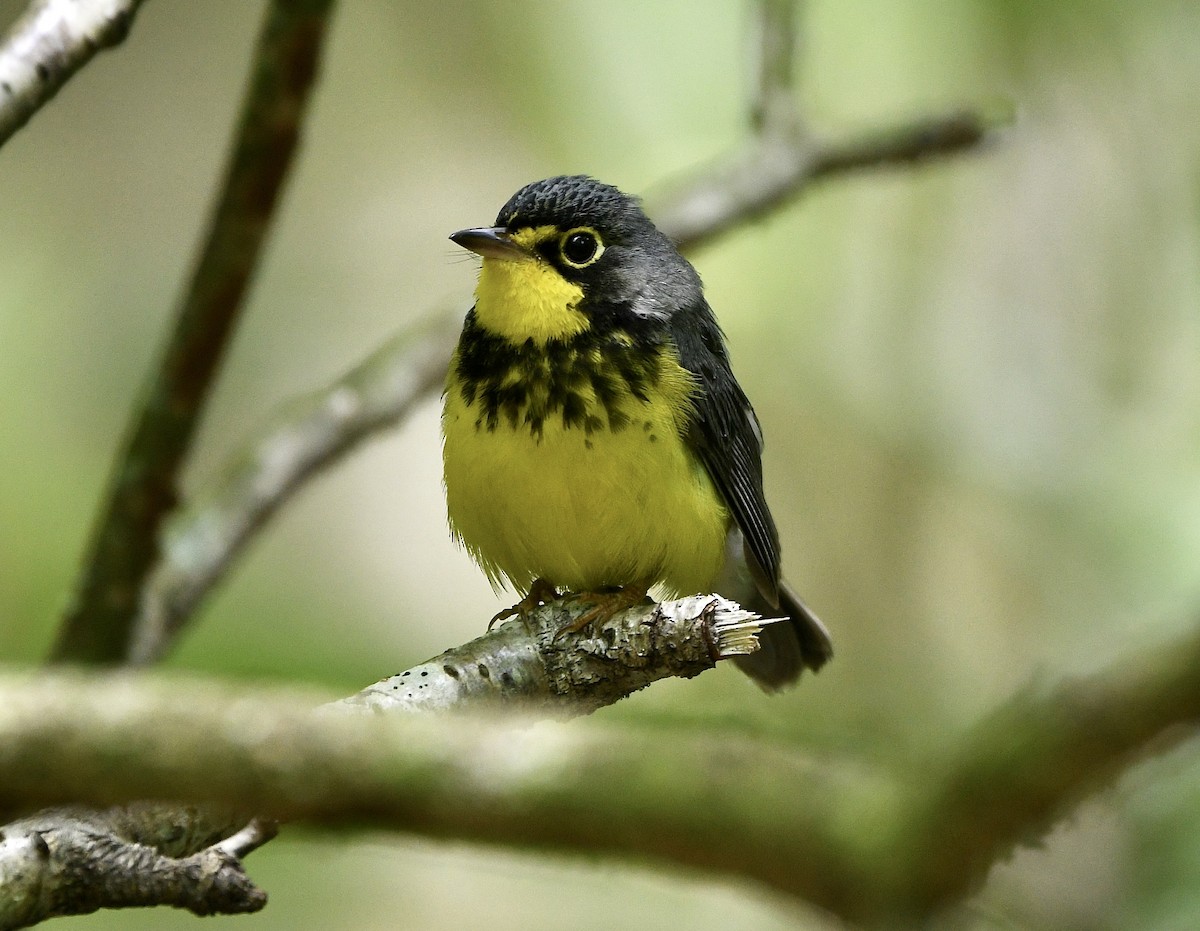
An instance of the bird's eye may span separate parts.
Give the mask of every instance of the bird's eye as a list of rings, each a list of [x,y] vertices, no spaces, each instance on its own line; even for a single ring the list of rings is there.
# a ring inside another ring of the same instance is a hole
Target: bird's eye
[[[576,229],[568,232],[562,237],[560,244],[560,252],[563,259],[567,264],[577,268],[584,268],[597,260],[603,251],[603,246],[597,234],[589,229]]]

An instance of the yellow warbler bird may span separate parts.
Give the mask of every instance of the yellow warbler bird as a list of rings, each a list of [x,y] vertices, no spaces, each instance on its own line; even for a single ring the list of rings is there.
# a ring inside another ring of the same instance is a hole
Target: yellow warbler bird
[[[578,626],[604,620],[645,597],[650,587],[674,597],[716,590],[758,612],[790,619],[764,628],[759,652],[736,660],[742,669],[768,691],[793,683],[805,666],[816,671],[833,655],[827,631],[780,579],[780,542],[761,487],[761,431],[752,407],[732,373],[725,342],[694,268],[644,214],[637,200],[587,176],[561,176],[527,185],[506,202],[492,227],[461,230],[449,238],[484,258],[475,297],[452,360],[444,398],[444,477],[451,530],[496,586],[509,583],[524,597],[497,618],[523,612],[570,592],[595,604]]]

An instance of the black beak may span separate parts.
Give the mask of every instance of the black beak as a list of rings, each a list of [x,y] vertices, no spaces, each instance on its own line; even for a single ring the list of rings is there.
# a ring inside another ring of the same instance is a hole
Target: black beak
[[[449,238],[458,245],[484,257],[510,261],[526,261],[535,258],[530,252],[512,241],[510,234],[502,227],[464,229],[451,234]]]

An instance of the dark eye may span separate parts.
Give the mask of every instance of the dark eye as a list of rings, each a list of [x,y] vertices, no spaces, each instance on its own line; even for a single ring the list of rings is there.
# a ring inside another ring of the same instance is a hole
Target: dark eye
[[[593,231],[580,229],[572,231],[566,234],[561,241],[560,250],[564,261],[573,266],[582,268],[594,262],[602,251],[602,247],[598,237]]]

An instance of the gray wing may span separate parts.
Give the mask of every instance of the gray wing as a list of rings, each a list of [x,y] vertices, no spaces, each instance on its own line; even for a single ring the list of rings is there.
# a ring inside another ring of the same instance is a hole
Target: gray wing
[[[764,496],[761,459],[762,433],[752,406],[733,375],[721,331],[708,305],[703,302],[672,317],[672,332],[682,365],[699,379],[694,418],[687,439],[700,458],[733,517],[725,566],[719,583],[721,592],[765,617],[785,613],[791,623],[775,623],[762,629],[759,652],[736,659],[739,667],[766,691],[775,691],[795,682],[804,667],[817,671],[832,657],[832,643],[822,623],[780,578],[780,545],[778,533]]]
[[[747,562],[760,591],[773,607],[778,607],[780,570],[780,549],[778,533],[764,497],[761,464],[762,436],[753,408],[732,373],[722,333],[708,305],[703,301],[671,316],[672,333],[681,364],[698,378],[700,388],[694,400],[695,415],[687,438],[725,502],[744,539]]]

